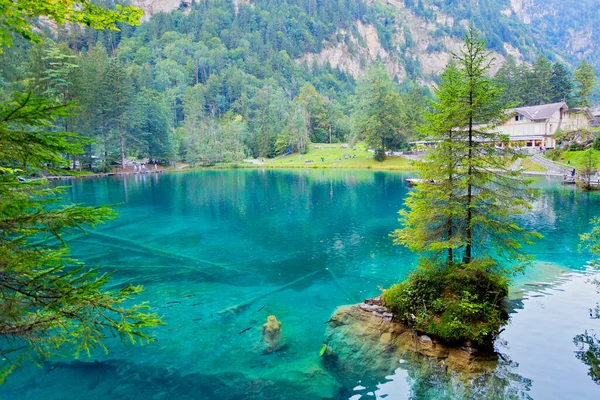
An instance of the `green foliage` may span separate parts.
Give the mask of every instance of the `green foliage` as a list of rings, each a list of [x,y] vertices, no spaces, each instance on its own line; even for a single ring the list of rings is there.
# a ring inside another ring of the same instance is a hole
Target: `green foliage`
[[[396,142],[396,147],[406,139],[402,131],[405,125],[404,116],[404,111],[401,98],[385,68],[381,65],[377,65],[369,70],[359,82],[354,115],[353,116],[352,127],[354,136],[363,140],[371,147],[377,149],[376,160],[382,162],[385,158],[385,150],[389,142]]]
[[[598,266],[598,260],[600,257],[600,217],[593,217],[590,222],[592,229],[588,232],[580,235],[580,242],[579,251],[585,251],[590,252],[594,258],[593,263]]]
[[[504,88],[501,103],[510,106],[530,106],[565,101],[574,106],[573,95],[573,83],[569,72],[563,64],[559,62],[552,63],[542,54],[531,67],[525,64],[518,65],[513,57],[509,56],[495,75],[495,83]]]
[[[588,375],[592,378],[592,380],[598,384],[600,384],[600,339],[595,333],[586,331],[585,333],[577,335],[573,340],[574,344],[578,347],[575,353],[576,357],[589,367]]]
[[[57,119],[67,116],[68,108],[54,101],[36,97],[30,94],[16,94],[0,103],[0,277],[0,290],[3,300],[0,304],[0,335],[4,360],[1,367],[5,372],[14,369],[14,364],[33,353],[45,358],[66,348],[76,356],[82,351],[88,354],[95,347],[106,349],[102,343],[107,331],[118,334],[123,341],[134,343],[138,340],[152,340],[145,329],[161,323],[157,314],[146,312],[147,304],[130,305],[128,301],[141,292],[142,287],[129,285],[113,291],[104,289],[111,275],[94,270],[86,270],[76,261],[68,257],[68,249],[61,236],[70,230],[96,225],[115,216],[114,212],[105,207],[83,207],[76,205],[61,205],[62,188],[47,188],[45,180],[26,180],[20,179],[42,172],[58,174],[69,163],[60,154],[80,154],[85,140],[67,132],[50,132]]]
[[[596,135],[593,140],[592,146],[594,150],[600,151],[600,135]]]
[[[438,145],[429,151],[425,162],[418,165],[421,178],[434,183],[418,185],[406,200],[407,209],[400,211],[403,228],[394,232],[395,242],[437,259],[444,257],[449,265],[464,257],[467,261],[481,255],[504,258],[515,262],[515,267],[528,259],[521,251],[523,245],[530,242],[540,235],[525,231],[515,223],[514,217],[529,207],[534,192],[524,188],[525,184],[518,171],[509,171],[507,166],[520,156],[508,148],[499,148],[494,145],[503,141],[494,128],[494,123],[504,118],[500,91],[486,74],[490,67],[483,42],[474,34],[467,36],[465,52],[458,56],[455,64],[450,64],[442,76],[435,101],[430,104],[432,111],[426,114],[426,124],[423,128],[424,134],[438,141]]]
[[[419,166],[420,176],[424,181],[416,186],[405,201],[407,208],[400,211],[402,227],[394,232],[395,242],[421,254],[421,265],[419,270],[384,293],[383,298],[396,317],[418,330],[451,342],[471,341],[489,345],[507,319],[507,314],[502,302],[508,291],[508,275],[522,269],[529,258],[521,251],[523,244],[531,244],[538,234],[525,231],[513,218],[529,207],[535,193],[527,190],[519,172],[509,171],[507,166],[519,157],[508,148],[495,146],[506,140],[494,130],[494,125],[505,117],[500,91],[486,74],[490,68],[489,55],[485,50],[486,43],[471,29],[465,39],[465,49],[443,72],[430,112],[426,112],[423,132],[438,142]]]
[[[577,105],[583,107],[590,107],[590,100],[589,98],[592,90],[596,83],[596,77],[595,72],[592,66],[584,60],[580,65],[574,72],[573,77],[576,83],[576,93]]]
[[[119,336],[123,342],[151,341],[147,328],[162,324],[157,314],[147,312],[147,303],[132,304],[131,300],[143,290],[141,286],[128,285],[112,290],[106,289],[111,274],[86,269],[76,260],[71,259],[63,234],[95,226],[116,216],[108,207],[86,207],[68,204],[61,197],[65,188],[47,186],[47,180],[32,178],[45,174],[61,174],[70,162],[62,156],[82,154],[89,141],[66,131],[75,72],[79,67],[67,48],[50,43],[48,47],[34,47],[34,54],[49,67],[39,70],[37,84],[31,85],[47,97],[36,96],[31,92],[23,94],[18,92],[0,97],[0,295],[3,299],[0,303],[0,384],[26,357],[33,360],[67,352],[77,357],[82,351],[90,356],[92,349],[99,347],[108,351],[102,342],[108,333]],[[30,40],[39,40],[32,30],[29,18],[43,16],[59,23],[68,21],[84,23],[95,28],[116,29],[115,22],[136,22],[141,14],[138,9],[117,7],[117,11],[106,10],[87,1],[19,1],[1,1],[3,16],[0,28],[0,45],[9,44],[8,32],[15,32]]]
[[[575,352],[576,357],[589,367],[588,374],[594,382],[600,384],[600,340],[596,333],[586,331],[582,334],[576,335],[573,340],[574,344],[578,347]],[[579,251],[586,251],[592,254],[591,264],[596,268],[600,267],[600,218],[594,217],[590,222],[592,227],[590,231],[580,235],[580,240]],[[590,316],[594,318],[600,318],[600,303],[596,303],[595,308],[590,310]],[[594,282],[600,289],[600,281],[596,280]]]
[[[395,318],[419,332],[429,334],[447,342],[461,344],[469,341],[481,345],[490,345],[502,325],[506,323],[508,316],[502,301],[508,293],[508,282],[498,271],[496,264],[490,260],[479,260],[468,264],[454,264],[440,268],[434,264],[423,263],[404,281],[395,285],[383,292],[382,296],[386,307],[392,311]]]
[[[88,26],[94,29],[109,29],[119,32],[118,23],[138,24],[143,12],[139,9],[132,7],[124,7],[116,4],[115,9],[107,9],[97,5],[92,0],[63,0],[59,1],[45,0],[0,0],[0,9],[2,13],[2,20],[0,24],[0,52],[2,51],[1,47],[11,45],[13,40],[11,34],[13,33],[21,36],[27,40],[37,42],[41,41],[31,21],[42,16],[61,25],[67,23],[76,23]]]

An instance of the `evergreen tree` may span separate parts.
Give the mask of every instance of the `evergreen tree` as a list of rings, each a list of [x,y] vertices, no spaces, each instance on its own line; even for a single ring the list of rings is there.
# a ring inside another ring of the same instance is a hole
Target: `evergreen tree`
[[[402,130],[406,124],[402,117],[403,113],[401,98],[385,68],[381,65],[377,65],[368,71],[358,84],[356,104],[352,123],[352,127],[355,137],[363,139],[371,147],[376,149],[376,159],[382,162],[385,158],[386,143],[399,138],[405,140]]]
[[[552,96],[552,89],[551,82],[553,67],[549,60],[544,56],[542,55],[538,57],[533,65],[532,76],[531,75],[533,81],[530,87],[533,89],[532,98],[532,105],[540,105],[549,103]]]
[[[514,260],[523,260],[519,250],[523,244],[531,241],[535,234],[526,233],[512,221],[513,216],[526,209],[532,192],[526,190],[518,172],[507,170],[506,165],[518,157],[508,148],[497,148],[494,144],[502,143],[502,139],[495,130],[495,124],[505,118],[504,110],[500,102],[501,92],[486,75],[490,67],[484,41],[480,40],[477,33],[470,31],[465,43],[466,49],[457,59],[457,66],[450,65],[444,74],[440,87],[436,93],[437,101],[432,104],[433,112],[429,114],[426,132],[439,140],[440,144],[420,167],[424,179],[437,183],[419,185],[407,202],[408,210],[404,212],[405,229],[397,231],[398,242],[408,245],[412,249],[424,252],[460,249],[463,261],[468,264],[476,257],[492,257],[495,251],[498,256]],[[454,250],[448,262],[462,261]],[[449,226],[461,228],[449,230],[439,228]],[[434,230],[430,218],[438,222]]]
[[[109,112],[109,99],[112,94],[105,83],[106,72],[109,62],[109,58],[104,47],[99,43],[90,49],[82,60],[79,78],[79,82],[77,86],[79,111],[76,117],[75,128],[78,133],[95,140],[88,149],[88,157],[94,155],[99,156],[102,163],[100,170],[109,171],[111,149]]]
[[[581,107],[590,107],[590,102],[589,98],[592,90],[596,83],[596,76],[593,67],[588,63],[584,60],[580,65],[574,72],[573,77],[576,83],[576,92],[575,94],[577,105]]]
[[[102,342],[108,331],[117,334],[125,341],[150,340],[146,329],[161,323],[155,313],[146,313],[147,304],[127,305],[132,297],[140,293],[143,287],[130,285],[111,291],[105,289],[111,275],[84,269],[79,263],[69,257],[63,235],[73,228],[81,229],[85,226],[94,226],[114,216],[113,212],[105,207],[86,207],[64,204],[59,196],[63,192],[62,188],[47,188],[45,179],[29,180],[24,177],[37,176],[43,173],[60,174],[68,162],[61,154],[81,154],[83,141],[76,135],[56,129],[57,120],[65,118],[69,112],[68,106],[53,99],[46,99],[27,94],[14,93],[2,97],[0,104],[0,291],[2,299],[0,303],[0,331],[2,360],[0,364],[0,382],[26,358],[45,357],[67,350],[76,354],[83,352],[89,354],[94,347],[105,348]],[[43,2],[20,0],[5,4],[0,32],[0,44],[8,43],[6,36],[9,31],[16,32],[27,38],[36,38],[26,17],[44,15],[60,23],[68,18],[78,21],[84,19],[97,28],[111,25],[119,15],[82,1]]]
[[[465,41],[466,49],[458,58],[464,89],[463,95],[457,99],[462,103],[464,114],[463,122],[466,144],[466,153],[462,162],[462,167],[465,175],[462,184],[465,192],[462,200],[466,211],[465,232],[464,261],[468,263],[473,259],[475,247],[486,249],[484,254],[491,254],[490,248],[496,247],[502,256],[518,257],[522,244],[528,242],[528,237],[519,235],[522,229],[511,222],[511,218],[528,206],[526,192],[519,191],[523,186],[518,173],[508,171],[505,165],[506,161],[490,143],[499,143],[501,139],[494,129],[494,124],[505,118],[503,106],[500,102],[501,92],[486,75],[490,68],[489,54],[485,49],[485,42],[471,29]],[[492,169],[502,171],[503,175],[491,171]]]
[[[125,127],[128,119],[127,110],[133,99],[133,88],[130,76],[127,72],[123,63],[117,58],[112,58],[108,63],[103,75],[101,79],[103,83],[102,92],[106,100],[106,116],[110,129],[118,140],[119,158],[122,170],[125,168],[126,150],[126,138],[127,134]]]
[[[459,200],[460,194],[457,182],[459,178],[460,158],[465,152],[465,142],[461,133],[456,130],[465,121],[461,102],[456,100],[462,95],[462,78],[455,63],[451,62],[440,77],[440,83],[435,93],[435,100],[430,103],[431,111],[425,113],[425,123],[422,127],[422,135],[437,141],[437,145],[428,151],[425,161],[417,164],[421,178],[428,182],[436,182],[432,185],[418,186],[416,190],[410,192],[406,201],[407,209],[399,211],[405,228],[394,231],[395,243],[404,245],[414,251],[432,253],[436,259],[445,255],[448,266],[455,262],[454,251],[465,245],[464,230],[457,229],[465,221],[465,209]]]
[[[564,64],[557,62],[553,64],[552,75],[550,79],[551,93],[550,98],[550,102],[554,103],[564,101],[570,104],[573,88],[573,84],[569,73]]]
[[[521,86],[522,82],[518,67],[515,58],[512,56],[508,56],[506,60],[498,70],[494,78],[497,86],[503,88],[501,103],[507,105],[516,106],[520,106],[523,102],[521,95]]]
[[[446,69],[427,120],[426,132],[438,138],[438,145],[419,168],[424,179],[406,201],[408,210],[401,212],[403,228],[395,232],[396,241],[420,252],[419,268],[404,281],[383,292],[384,302],[397,318],[417,330],[451,342],[474,342],[489,347],[508,317],[503,300],[508,293],[507,274],[520,269],[528,258],[520,252],[522,246],[539,236],[532,232],[527,232],[515,222],[514,217],[528,207],[532,192],[525,190],[519,172],[509,171],[505,165],[516,157],[509,149],[494,146],[502,140],[494,130],[495,124],[505,117],[500,101],[502,94],[487,75],[490,68],[489,54],[485,50],[485,42],[471,29],[465,39],[465,50],[456,58],[457,66],[451,65]]]

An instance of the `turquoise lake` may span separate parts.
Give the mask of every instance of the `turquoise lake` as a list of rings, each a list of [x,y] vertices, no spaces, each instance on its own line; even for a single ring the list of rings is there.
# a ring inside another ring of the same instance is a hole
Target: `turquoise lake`
[[[95,234],[73,236],[73,254],[88,265],[114,272],[113,287],[128,283],[143,284],[146,289],[140,299],[150,302],[152,309],[163,316],[166,325],[153,330],[157,341],[143,346],[121,346],[116,339],[108,339],[109,353],[95,352],[91,357],[51,359],[39,367],[27,363],[0,385],[0,399],[376,399],[454,399],[469,398],[600,399],[600,386],[588,375],[589,367],[576,356],[575,335],[600,331],[600,320],[590,318],[590,310],[600,298],[591,280],[597,273],[588,266],[589,256],[578,252],[579,234],[588,231],[590,218],[600,214],[600,195],[586,193],[547,178],[538,178],[534,185],[542,189],[542,196],[522,221],[546,237],[527,250],[537,257],[533,267],[516,280],[511,299],[511,321],[495,345],[502,356],[495,371],[468,383],[427,360],[408,357],[391,373],[356,372],[351,375],[325,369],[319,356],[328,320],[338,306],[362,301],[408,275],[417,258],[402,247],[393,245],[388,233],[399,226],[397,213],[408,191],[407,173],[314,169],[308,170],[234,170],[69,180],[66,199],[87,205],[116,204],[121,216],[99,227]],[[268,355],[263,352],[260,329],[269,314],[281,321],[285,349]],[[241,303],[247,306],[222,312]]]

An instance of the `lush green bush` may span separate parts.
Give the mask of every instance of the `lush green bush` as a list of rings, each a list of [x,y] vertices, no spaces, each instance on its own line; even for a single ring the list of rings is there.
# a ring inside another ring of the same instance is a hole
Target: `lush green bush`
[[[600,135],[598,134],[597,133],[593,140],[593,149],[598,150],[600,150]]]
[[[571,145],[570,143],[568,150],[571,151],[580,151],[585,149],[584,145],[579,143],[572,143]]]
[[[375,161],[382,162],[384,161],[386,157],[385,152],[378,149],[376,151],[375,149],[374,155],[373,157]]]
[[[472,342],[479,345],[490,344],[509,317],[503,302],[508,293],[508,280],[498,269],[494,262],[487,260],[475,260],[469,264],[458,264],[440,267],[427,264],[423,264],[404,281],[383,292],[383,300],[398,321],[410,326],[418,332],[428,334],[447,342],[454,343]]]

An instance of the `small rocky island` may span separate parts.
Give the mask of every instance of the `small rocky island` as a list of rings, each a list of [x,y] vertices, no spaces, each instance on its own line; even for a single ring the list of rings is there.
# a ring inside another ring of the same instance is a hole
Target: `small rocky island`
[[[375,372],[394,371],[403,359],[416,355],[429,357],[452,372],[471,374],[479,374],[493,369],[497,362],[497,356],[491,348],[482,349],[467,345],[449,345],[427,335],[421,335],[400,322],[395,321],[392,314],[384,305],[380,297],[376,297],[359,304],[338,307],[328,322],[325,337],[326,351],[324,355],[326,364],[329,368],[351,372]]]

